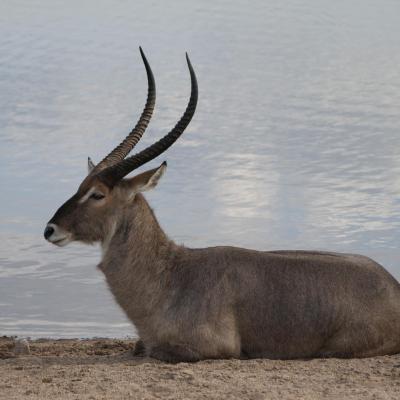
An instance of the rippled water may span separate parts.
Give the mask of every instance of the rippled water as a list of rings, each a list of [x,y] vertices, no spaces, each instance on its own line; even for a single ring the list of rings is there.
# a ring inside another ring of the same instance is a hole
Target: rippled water
[[[159,160],[168,159],[168,171],[156,191],[147,196],[165,230],[177,241],[192,246],[231,244],[260,249],[323,249],[368,254],[386,266],[389,271],[400,279],[400,112],[400,3],[396,1],[290,1],[286,2],[248,1],[84,1],[1,1],[0,7],[0,333],[28,336],[125,336],[135,332],[113,301],[96,266],[100,256],[99,249],[76,244],[60,250],[42,240],[43,226],[59,205],[75,191],[86,171],[86,156],[98,161],[128,132],[142,110],[146,94],[146,77],[137,48],[142,44],[154,71],[158,87],[157,111],[143,141],[145,145],[167,132],[181,115],[189,94],[189,80],[183,53],[188,49],[198,76],[201,95],[196,116],[183,138]]]

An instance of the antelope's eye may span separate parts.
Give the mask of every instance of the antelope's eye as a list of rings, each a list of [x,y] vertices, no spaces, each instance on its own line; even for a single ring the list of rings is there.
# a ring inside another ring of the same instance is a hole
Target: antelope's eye
[[[96,192],[94,192],[90,197],[91,199],[100,200],[104,198],[105,196],[103,194]]]

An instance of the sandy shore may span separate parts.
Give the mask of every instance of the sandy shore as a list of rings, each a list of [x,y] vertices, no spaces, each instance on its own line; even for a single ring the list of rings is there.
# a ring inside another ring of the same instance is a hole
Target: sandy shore
[[[134,357],[131,352],[135,341],[104,339],[80,340],[41,340],[29,342],[30,354],[14,355],[14,340],[0,337],[0,399],[178,399],[349,399],[400,399],[400,355],[348,360],[324,359],[304,361],[237,360],[206,361],[193,364],[181,363],[174,366],[146,358]]]

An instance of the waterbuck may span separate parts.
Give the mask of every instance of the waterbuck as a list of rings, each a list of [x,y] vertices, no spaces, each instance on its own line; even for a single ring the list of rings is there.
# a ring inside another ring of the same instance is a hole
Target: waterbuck
[[[369,258],[359,255],[312,251],[258,251],[225,246],[194,249],[175,244],[163,231],[142,193],[155,187],[166,169],[166,163],[130,178],[124,178],[127,174],[160,155],[180,137],[194,115],[198,96],[197,80],[189,59],[186,55],[191,79],[191,96],[183,116],[173,129],[159,141],[132,156],[126,157],[142,136],[150,120],[155,104],[155,83],[151,68],[140,48],[148,79],[148,96],[144,110],[136,126],[128,136],[96,166],[89,160],[89,173],[73,196],[60,207],[45,228],[44,237],[52,243],[62,247],[74,240],[89,243],[100,242],[102,247],[102,259],[99,265],[116,300],[136,327],[141,339],[138,346],[146,355],[168,362],[192,362],[209,358],[258,358],[287,359],[321,357],[365,357],[400,352],[400,285],[384,268]]]

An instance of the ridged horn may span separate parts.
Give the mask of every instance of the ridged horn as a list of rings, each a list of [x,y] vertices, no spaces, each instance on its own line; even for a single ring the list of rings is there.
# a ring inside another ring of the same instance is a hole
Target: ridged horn
[[[146,69],[148,82],[148,91],[147,100],[143,111],[136,125],[124,140],[113,150],[92,170],[91,175],[94,175],[108,167],[115,164],[124,159],[135,146],[141,138],[150,121],[155,106],[156,94],[156,90],[154,77],[150,66],[141,47],[139,47],[141,56]]]
[[[112,186],[126,175],[144,164],[152,160],[168,149],[181,135],[190,122],[195,112],[198,98],[198,87],[195,73],[188,56],[186,52],[186,57],[191,79],[191,93],[189,102],[183,115],[179,121],[171,131],[161,139],[140,152],[117,163],[100,172],[97,176],[108,185],[112,187]]]

